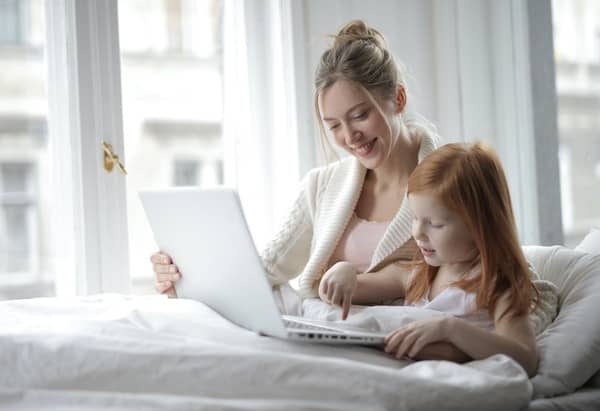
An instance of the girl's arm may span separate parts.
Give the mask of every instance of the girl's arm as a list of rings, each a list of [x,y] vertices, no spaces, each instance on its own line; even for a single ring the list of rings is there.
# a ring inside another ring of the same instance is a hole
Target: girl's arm
[[[414,358],[416,360],[443,360],[452,361],[458,363],[463,363],[473,360],[469,356],[452,344],[447,342],[437,342],[435,343],[431,343],[425,346]]]
[[[510,305],[505,295],[497,304],[494,318],[496,331],[487,331],[464,320],[451,316],[437,316],[412,322],[394,331],[387,336],[385,351],[401,358],[406,355],[416,359],[435,359],[440,354],[442,358],[454,360],[463,353],[472,359],[483,359],[495,354],[505,354],[517,361],[525,370],[529,376],[533,376],[537,370],[538,360],[535,337],[527,314],[519,316],[512,316],[510,311],[501,318],[500,314]]]
[[[356,288],[352,300],[352,304],[363,304],[361,305],[380,303],[385,300],[403,298],[405,294],[405,290],[409,275],[409,270],[397,264],[391,263],[378,271],[361,274],[357,276]]]
[[[509,306],[508,300],[505,295],[498,303],[495,312],[495,332],[487,331],[460,319],[449,317],[444,325],[446,329],[447,341],[474,359],[482,359],[498,353],[505,354],[517,361],[526,371],[530,377],[536,374],[538,363],[538,357],[535,336],[527,314],[519,316],[511,316],[510,310],[501,319],[500,316]]]

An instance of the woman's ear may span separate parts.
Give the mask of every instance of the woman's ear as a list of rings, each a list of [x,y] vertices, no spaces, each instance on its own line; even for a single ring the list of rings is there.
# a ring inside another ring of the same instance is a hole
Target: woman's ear
[[[406,105],[406,94],[404,86],[398,84],[395,98],[396,108],[396,113],[400,113],[403,112]]]

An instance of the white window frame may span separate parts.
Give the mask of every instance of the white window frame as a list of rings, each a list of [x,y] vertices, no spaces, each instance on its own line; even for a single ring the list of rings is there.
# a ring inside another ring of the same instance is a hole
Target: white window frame
[[[56,286],[57,296],[80,295],[108,292],[128,293],[130,286],[128,255],[126,201],[125,196],[125,178],[116,171],[108,174],[103,168],[103,155],[100,143],[103,140],[111,144],[120,158],[124,158],[120,76],[120,60],[118,34],[117,0],[46,0],[49,124],[49,143],[54,168],[53,189],[57,199],[52,210],[53,222]]]

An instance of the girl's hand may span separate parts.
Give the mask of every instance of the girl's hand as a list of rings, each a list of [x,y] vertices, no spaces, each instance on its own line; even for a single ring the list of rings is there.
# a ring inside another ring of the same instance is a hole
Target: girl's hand
[[[181,274],[169,255],[159,252],[157,252],[151,255],[150,260],[153,264],[153,269],[155,276],[155,288],[159,293],[167,295],[172,298],[176,298],[177,295],[173,284],[181,278]]]
[[[447,341],[448,335],[453,317],[445,316],[438,316],[412,322],[392,332],[385,337],[385,351],[393,355],[397,358],[407,357],[412,358],[416,357],[426,345],[433,343]]]
[[[358,272],[353,265],[347,262],[339,262],[335,264],[325,273],[320,282],[319,289],[319,295],[322,300],[333,305],[337,305],[342,307],[342,320],[346,319],[350,308],[352,304],[352,299],[356,288],[357,276]]]

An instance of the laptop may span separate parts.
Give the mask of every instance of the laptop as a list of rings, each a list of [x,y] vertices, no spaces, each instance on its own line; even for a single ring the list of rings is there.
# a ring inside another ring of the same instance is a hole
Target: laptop
[[[295,316],[282,316],[278,308],[260,258],[249,231],[238,194],[235,190],[225,187],[206,189],[194,187],[177,187],[164,189],[139,191],[139,195],[156,242],[160,250],[170,255],[182,274],[182,278],[175,284],[178,297],[199,300],[235,324],[263,335],[292,340],[338,344],[383,345],[385,334],[334,322],[312,320]]]

